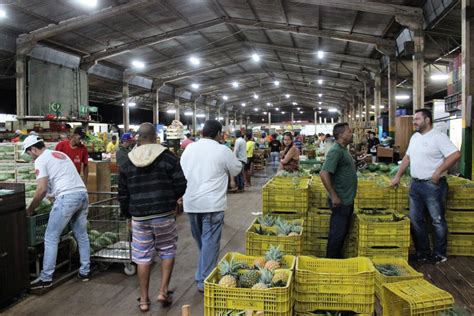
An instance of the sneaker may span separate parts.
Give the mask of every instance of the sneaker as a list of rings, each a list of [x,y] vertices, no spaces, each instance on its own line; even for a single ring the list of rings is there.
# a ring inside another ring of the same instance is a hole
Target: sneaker
[[[424,264],[432,262],[432,258],[429,257],[431,256],[421,255],[416,255],[415,260],[418,262],[416,263]]]
[[[447,257],[440,255],[434,255],[432,258],[432,263],[435,264],[439,264],[447,261]]]
[[[37,278],[37,279],[31,282],[30,285],[30,289],[32,290],[36,290],[48,288],[52,286],[52,281],[44,281],[39,278]]]
[[[78,280],[79,278],[82,282],[86,282],[90,280],[90,273],[89,273],[86,275],[84,275],[78,272],[78,276],[77,274]]]

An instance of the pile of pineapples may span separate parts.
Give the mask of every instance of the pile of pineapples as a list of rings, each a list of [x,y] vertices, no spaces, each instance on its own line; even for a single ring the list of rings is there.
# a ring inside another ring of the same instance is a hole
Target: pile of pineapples
[[[219,265],[219,269],[220,279],[218,284],[224,287],[231,288],[235,288],[268,289],[274,287],[285,287],[289,278],[289,270],[280,270],[285,268],[283,260],[283,254],[278,247],[271,246],[264,257],[259,257],[255,259],[252,266],[241,262],[236,261],[233,256],[230,260],[223,260]]]
[[[261,225],[256,229],[256,233],[261,235],[274,236],[299,236],[302,231],[302,227],[300,223],[295,221],[288,221],[278,216],[272,216],[268,214],[257,217],[257,223]]]

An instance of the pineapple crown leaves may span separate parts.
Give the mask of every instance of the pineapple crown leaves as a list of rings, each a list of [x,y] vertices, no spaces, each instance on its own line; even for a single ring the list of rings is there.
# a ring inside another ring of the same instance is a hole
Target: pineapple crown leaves
[[[262,283],[268,286],[269,288],[272,284],[272,281],[274,274],[271,270],[263,268],[259,268],[260,276],[259,283]]]
[[[270,247],[268,251],[266,252],[265,256],[265,260],[268,261],[274,260],[275,261],[281,262],[283,255],[283,254],[280,250],[280,246],[274,247],[276,246],[270,245]]]
[[[272,216],[268,214],[265,215],[257,217],[257,222],[261,225],[269,226],[273,226],[275,223],[275,217]]]
[[[302,226],[298,224],[292,224],[290,229],[292,233],[293,232],[300,234],[302,230]]]
[[[226,275],[230,275],[237,278],[238,276],[238,269],[241,268],[241,264],[239,263],[232,257],[229,261],[225,260],[222,261],[219,265],[219,273],[222,278]]]
[[[278,232],[279,234],[288,235],[292,230],[292,225],[286,221],[280,221],[277,223],[278,227]]]

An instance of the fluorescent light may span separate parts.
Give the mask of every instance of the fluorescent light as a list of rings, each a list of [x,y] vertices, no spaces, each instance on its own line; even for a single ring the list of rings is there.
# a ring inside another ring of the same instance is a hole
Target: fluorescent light
[[[252,53],[252,59],[253,61],[258,62],[260,61],[260,56],[258,54],[254,53],[253,55]]]
[[[193,112],[189,111],[187,111],[183,114],[186,116],[192,116],[193,114]]]
[[[258,99],[260,97],[256,94],[254,94],[253,97],[254,99]]]
[[[386,107],[384,105],[380,105],[380,108],[383,109]]]
[[[323,111],[318,111],[319,114],[323,113],[321,112]]]
[[[217,120],[223,120],[225,118],[221,117],[218,117]]]
[[[396,100],[407,100],[411,97],[409,95],[396,95]]]
[[[6,11],[2,9],[0,9],[0,18],[6,18],[7,16]]]
[[[291,95],[287,94],[285,96],[287,99],[291,97],[289,96]]]
[[[294,106],[299,104],[296,102],[292,102],[292,106],[293,104]]]
[[[271,103],[269,102],[266,103],[267,106],[271,106]]]
[[[226,95],[225,94],[222,98],[224,99],[222,100],[228,100],[228,96]]]
[[[195,83],[194,83],[190,86],[194,89],[197,89],[201,86],[199,84]]]
[[[375,109],[375,106],[373,105],[372,104],[371,109]]]
[[[275,108],[276,111],[279,111],[279,108]]]
[[[93,7],[97,6],[97,0],[77,0],[77,3],[78,1],[81,5],[90,6],[88,7]]]
[[[318,110],[322,110],[322,107],[318,107]]]
[[[246,103],[241,103],[241,106],[244,107],[246,106]]]
[[[320,105],[323,103],[320,101],[317,103]]]
[[[231,83],[233,84],[231,85],[235,88],[238,88],[239,87],[239,83],[235,81]]]
[[[285,114],[284,110],[283,112],[282,110],[281,114]]]
[[[358,114],[357,113],[356,118],[360,118],[360,115]]]
[[[279,86],[280,82],[277,80],[275,80],[274,83],[275,86]]]
[[[203,118],[207,117],[206,116],[206,114],[196,114],[196,117]]]
[[[325,53],[323,51],[319,50],[317,53],[317,57],[320,59],[322,59],[323,58]]]
[[[254,108],[254,110],[256,113],[259,109],[258,108]]]
[[[331,108],[327,110],[330,112],[334,112],[332,113],[339,111],[335,108]]]
[[[322,93],[319,93],[318,96],[321,97],[322,97]]]
[[[136,104],[135,102],[129,102],[128,105],[129,107],[133,107],[137,105]]]
[[[300,111],[300,107],[298,107],[297,110]]]
[[[437,73],[439,74],[434,74],[430,76],[431,80],[436,81],[446,81],[449,77],[449,75],[447,74],[441,73]]]
[[[134,68],[141,69],[145,68],[145,64],[142,62],[137,60],[133,60],[135,61],[132,61],[132,65]]]
[[[267,112],[263,112],[264,115],[267,115]]]
[[[175,114],[176,113],[176,109],[170,109],[166,111],[168,112],[167,113],[171,114]]]
[[[319,78],[318,83],[320,86],[323,82],[323,80],[321,79],[320,80]]]
[[[200,63],[200,59],[194,56],[191,56],[189,59],[189,60],[191,63],[191,64],[195,65],[199,65]]]

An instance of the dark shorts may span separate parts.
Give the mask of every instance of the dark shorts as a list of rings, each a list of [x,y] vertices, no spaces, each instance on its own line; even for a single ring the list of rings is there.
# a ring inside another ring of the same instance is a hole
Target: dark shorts
[[[244,170],[246,171],[249,171],[251,167],[251,165],[253,161],[253,157],[247,157],[247,164],[246,162],[245,166]]]

